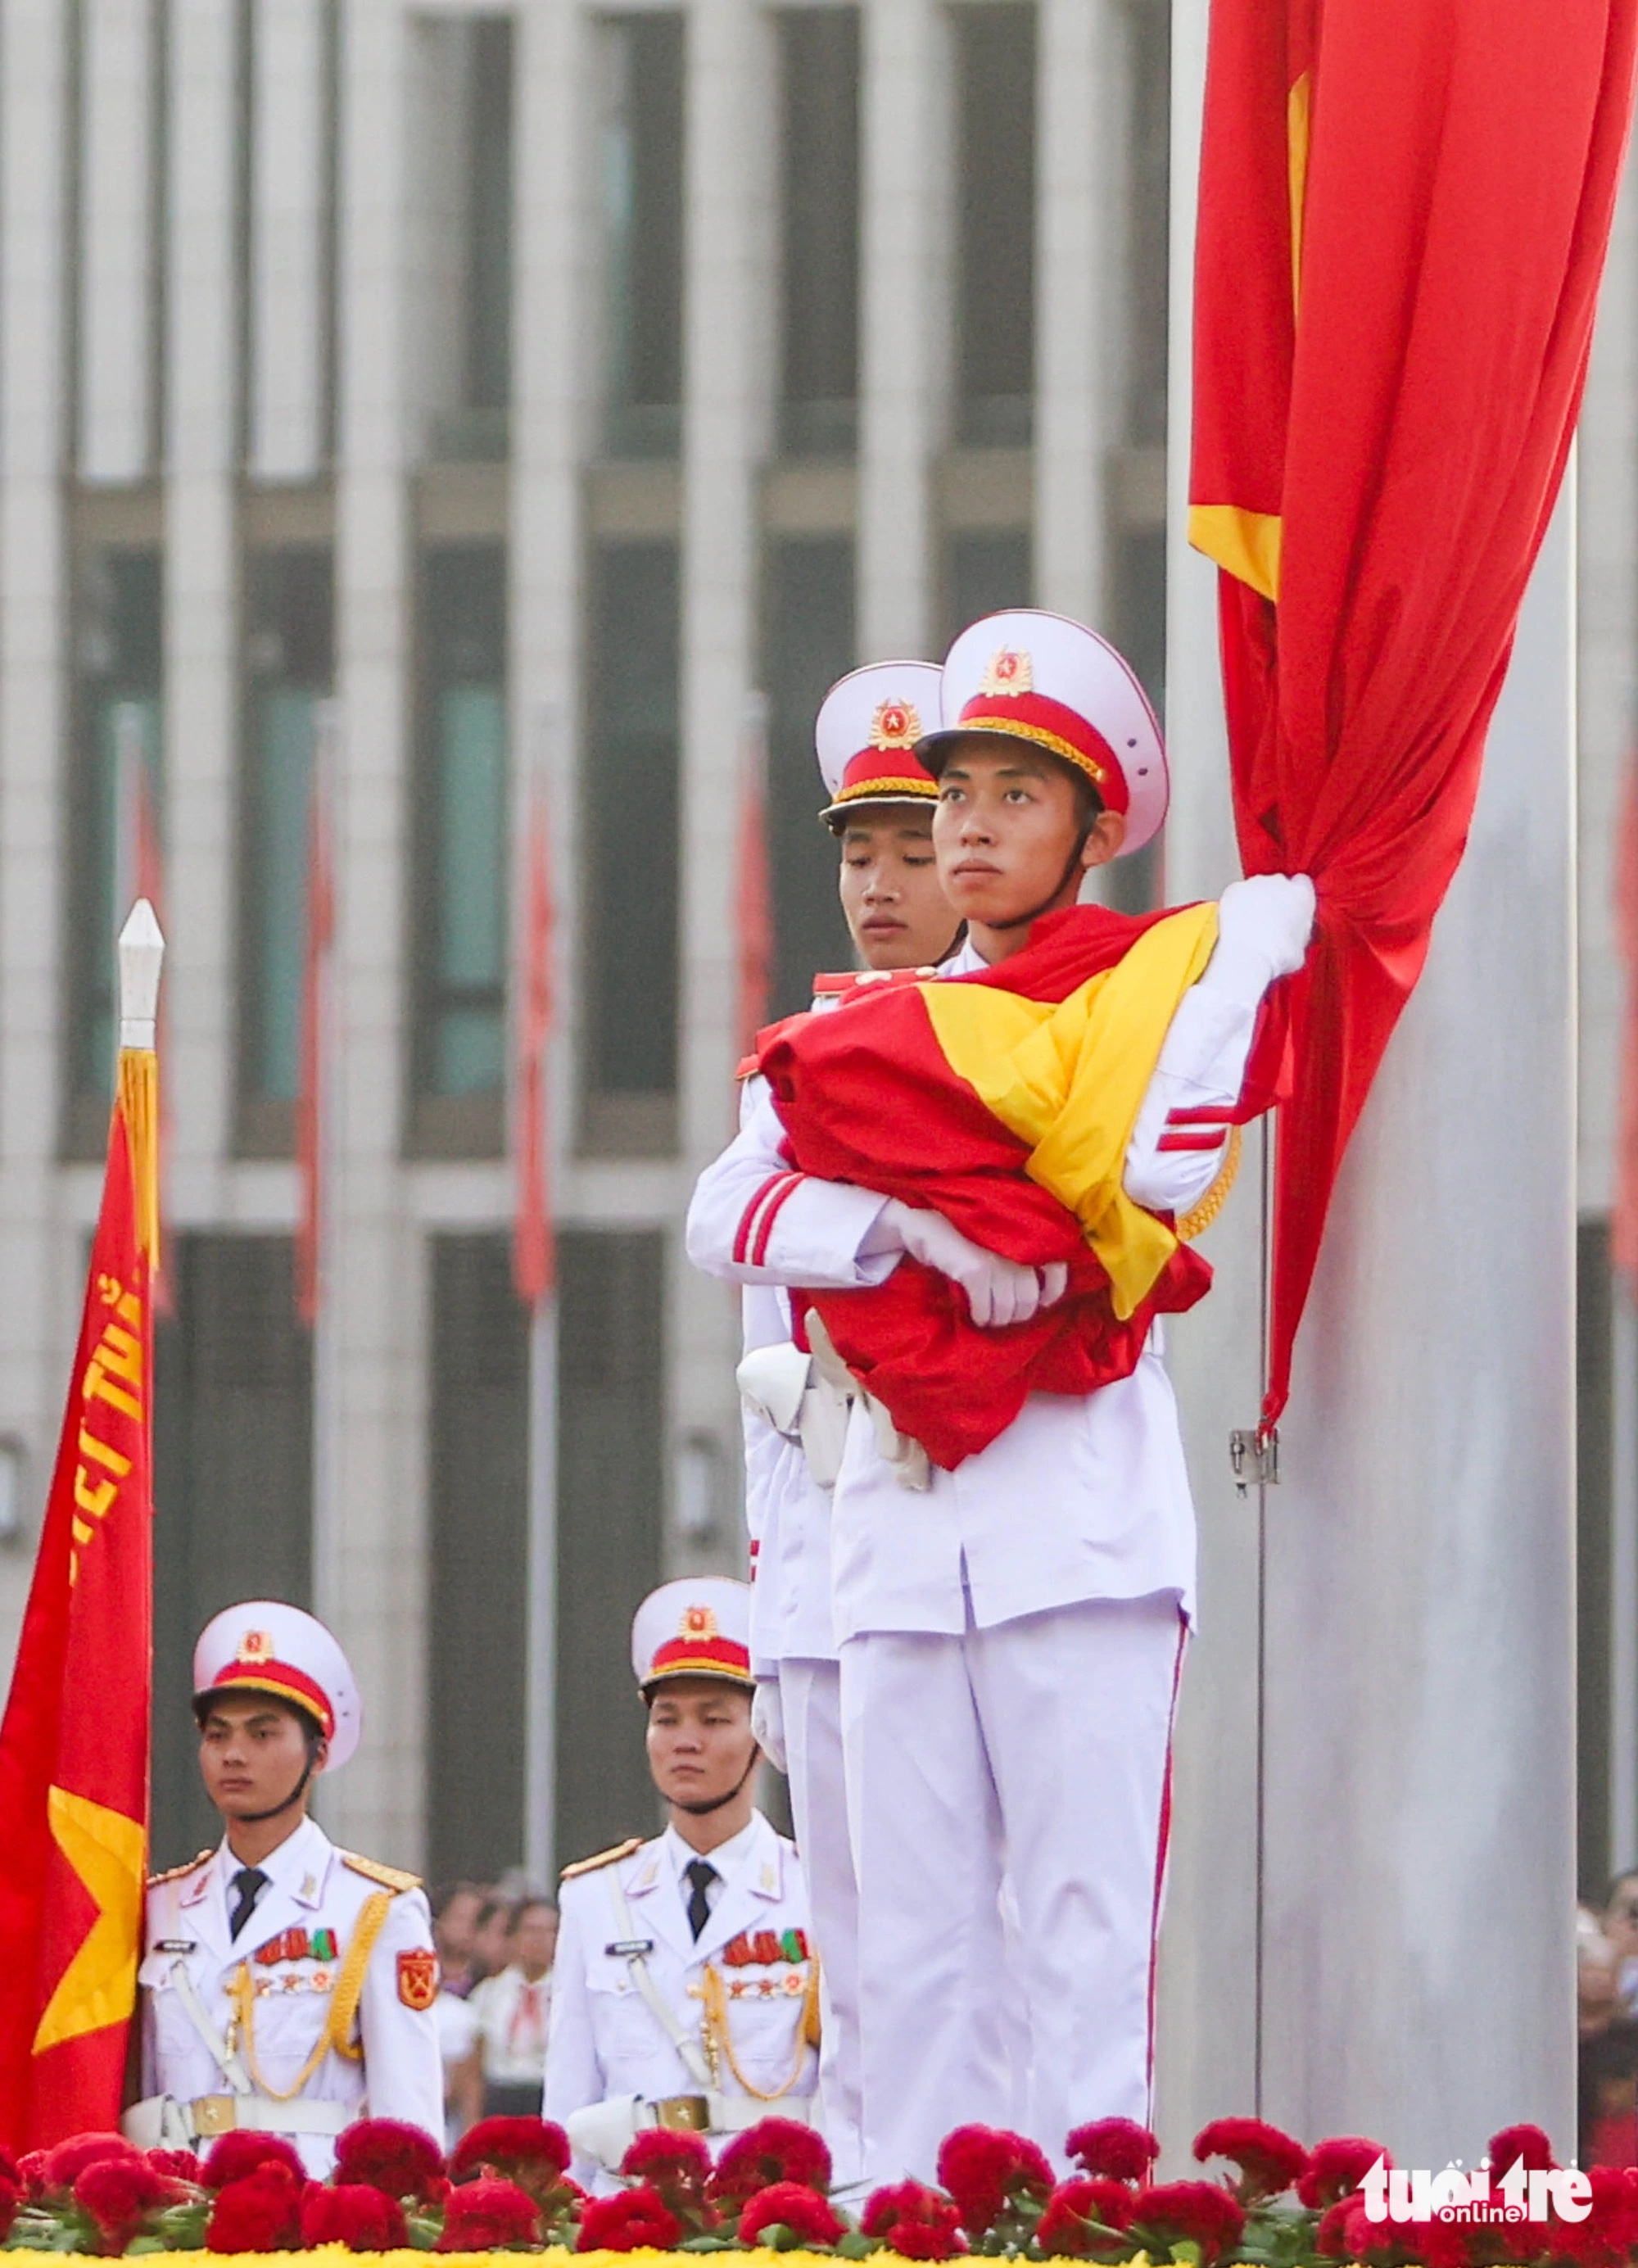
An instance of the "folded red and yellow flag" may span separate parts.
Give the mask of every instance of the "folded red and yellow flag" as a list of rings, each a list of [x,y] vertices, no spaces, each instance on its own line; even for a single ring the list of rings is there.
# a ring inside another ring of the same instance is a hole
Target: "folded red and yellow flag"
[[[1041,922],[1029,947],[995,968],[960,978],[862,989],[832,1013],[793,1020],[765,1035],[760,1058],[798,1169],[940,1211],[974,1242],[1018,1263],[1068,1263],[1070,1285],[1063,1299],[1026,1323],[995,1330],[974,1326],[959,1288],[907,1256],[880,1287],[795,1293],[797,1309],[817,1308],[842,1360],[938,1466],[951,1469],[1010,1425],[1031,1391],[1083,1395],[1132,1373],[1155,1315],[1191,1307],[1210,1285],[1210,1267],[1179,1241],[1173,1223],[1135,1204],[1121,1184],[1127,1148],[1174,1011],[1209,958],[1217,931],[1214,904],[1138,917],[1083,906]]]

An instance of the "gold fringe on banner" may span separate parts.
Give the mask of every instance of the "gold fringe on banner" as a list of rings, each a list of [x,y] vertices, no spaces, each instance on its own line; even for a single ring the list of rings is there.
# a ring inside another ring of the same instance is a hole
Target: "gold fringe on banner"
[[[152,1049],[121,1049],[119,1058],[116,1108],[124,1118],[131,1171],[137,1238],[151,1274],[159,1265],[158,1116],[157,1056]]]

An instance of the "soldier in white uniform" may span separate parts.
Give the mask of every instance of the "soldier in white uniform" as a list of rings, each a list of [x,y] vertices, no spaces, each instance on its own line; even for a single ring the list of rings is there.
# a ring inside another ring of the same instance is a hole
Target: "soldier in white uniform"
[[[337,1849],[306,1815],[313,1778],[346,1763],[357,1746],[362,1718],[356,1683],[341,1646],[312,1616],[281,1602],[250,1602],[217,1616],[198,1640],[193,1670],[203,1778],[226,1830],[219,1847],[149,1883],[141,1967],[143,2099],[124,2114],[123,2130],[141,2144],[191,2146],[237,2128],[287,2135],[315,2178],[330,2171],[338,2132],[363,2116],[389,2117],[442,2135],[444,2082],[435,2016],[437,1975],[428,1904],[415,1876]]]
[[[1082,2119],[1149,2113],[1153,1948],[1162,1883],[1172,1715],[1195,1573],[1193,1514],[1177,1418],[1157,1329],[1133,1373],[1083,1398],[1037,1395],[991,1445],[947,1472],[885,1434],[856,1402],[832,1505],[833,1587],[853,1849],[860,1889],[862,2045],[867,2177],[930,2176],[938,2139],[958,2122],[1005,2116],[996,1883],[1010,1870],[1020,1910],[1015,1976],[1030,2022],[1027,2128],[1051,2152]],[[970,934],[950,974],[995,963],[1027,944],[1033,922],[1073,902],[1085,871],[1150,839],[1167,805],[1165,758],[1152,712],[1126,664],[1091,632],[1056,616],[1023,610],[978,622],[959,638],[944,666],[941,731],[919,749],[942,784],[935,831],[941,877]],[[1055,1270],[1020,1268],[974,1246],[940,1215],[790,1171],[772,1101],[764,1102],[697,1188],[687,1226],[690,1256],[729,1280],[841,1290],[883,1282],[906,1249],[961,1284],[979,1323],[1024,1321],[1063,1288]],[[1311,886],[1265,877],[1224,895],[1216,952],[1172,1020],[1126,1158],[1126,1191],[1147,1209],[1183,1218],[1219,1175],[1223,1130],[1201,1132],[1197,1114],[1235,1107],[1266,987],[1302,961],[1312,920]],[[778,1214],[768,1221],[769,1172],[780,1172]]]
[[[654,1840],[634,1839],[564,1870],[544,2095],[545,2115],[564,2124],[575,2146],[577,2177],[605,2185],[635,2134],[644,2127],[687,2128],[717,2137],[741,2131],[770,2114],[808,2120],[817,2077],[819,1975],[800,1861],[753,1803],[750,1786],[760,1756],[752,1729],[747,1587],[721,1578],[695,1578],[669,1583],[650,1596],[633,1620],[633,1668],[647,1711],[650,1771],[669,1811],[669,1826]]]
[[[746,1514],[753,1559],[749,1643],[757,1690],[753,1724],[766,1754],[790,1777],[792,1811],[821,1964],[820,2117],[841,2182],[858,2177],[863,2142],[858,2055],[857,1897],[845,1810],[837,1657],[831,1612],[830,1495],[846,1422],[846,1401],[816,1374],[808,1350],[794,1345],[789,1294],[775,1285],[744,1290],[745,1355],[739,1375],[745,1403]],[[855,946],[870,972],[928,968],[946,959],[956,941],[957,920],[938,882],[930,829],[937,788],[914,754],[915,741],[937,716],[940,672],[934,664],[899,660],[856,669],[830,689],[815,720],[816,756],[831,800],[820,814],[840,843],[839,894]],[[818,978],[814,1009],[831,1007],[849,979]],[[754,1075],[746,1081],[741,1118],[758,1108],[764,1083]]]

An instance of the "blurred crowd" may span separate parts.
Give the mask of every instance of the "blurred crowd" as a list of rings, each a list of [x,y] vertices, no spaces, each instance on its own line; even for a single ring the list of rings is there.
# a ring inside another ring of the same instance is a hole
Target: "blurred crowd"
[[[1579,2043],[1579,2164],[1638,2165],[1638,1869],[1614,1877],[1600,1907],[1583,1903],[1577,1911],[1577,1991]]]
[[[553,1901],[520,1874],[510,1874],[495,1885],[458,1881],[433,1893],[434,1933],[442,1977],[436,2007],[444,2067],[446,2148],[481,2117],[540,2115],[559,1915]]]

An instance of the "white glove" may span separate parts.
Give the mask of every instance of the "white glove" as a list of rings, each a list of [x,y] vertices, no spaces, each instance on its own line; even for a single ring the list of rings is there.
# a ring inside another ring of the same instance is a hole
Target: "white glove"
[[[897,1200],[888,1200],[882,1216],[883,1224],[891,1226],[905,1248],[914,1259],[950,1278],[966,1292],[973,1322],[980,1326],[998,1329],[1031,1320],[1039,1309],[1061,1298],[1069,1279],[1067,1263],[1054,1263],[1039,1269],[1007,1260],[971,1241],[936,1210],[911,1207]]]
[[[590,2104],[569,2114],[563,2123],[575,2155],[592,2161],[607,2172],[616,2172],[639,2127],[639,2110],[643,2099],[634,2094]]]
[[[1258,999],[1275,979],[1301,968],[1313,931],[1317,900],[1311,877],[1264,874],[1240,880],[1226,889],[1218,903],[1218,940],[1205,977],[1214,990],[1231,990],[1243,998]]]
[[[751,1725],[754,1739],[769,1763],[782,1774],[789,1770],[782,1716],[782,1700],[777,1679],[758,1680],[752,1704]]]

